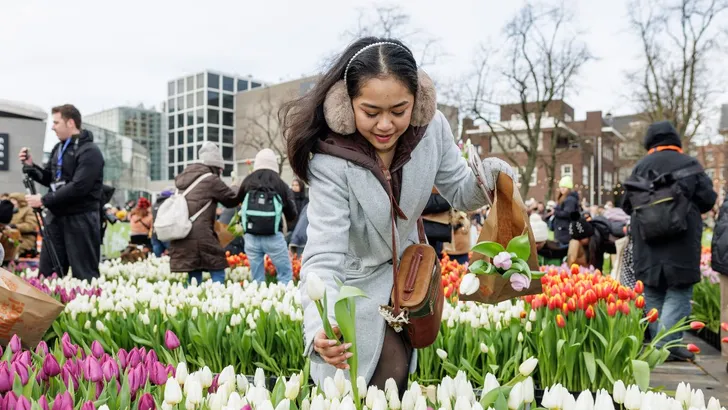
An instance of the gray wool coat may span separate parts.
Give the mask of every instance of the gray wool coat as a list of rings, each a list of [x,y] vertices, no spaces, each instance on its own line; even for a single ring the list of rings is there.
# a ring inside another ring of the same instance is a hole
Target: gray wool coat
[[[310,190],[307,214],[309,221],[308,240],[303,254],[300,289],[304,315],[304,334],[305,352],[312,359],[311,376],[318,383],[335,374],[336,369],[326,363],[313,349],[313,338],[323,327],[316,305],[308,298],[306,291],[307,275],[314,271],[326,285],[330,322],[335,325],[334,304],[339,293],[335,278],[348,285],[361,289],[369,297],[356,299],[356,330],[359,360],[358,376],[363,376],[368,384],[380,358],[386,323],[378,310],[381,305],[388,305],[393,284],[391,232],[390,203],[382,185],[370,171],[343,159],[323,154],[315,154],[309,165]],[[433,186],[437,187],[442,196],[456,209],[468,211],[478,209],[486,203],[486,199],[455,142],[450,127],[443,114],[438,111],[403,169],[399,206],[409,219],[397,221],[398,249],[400,256],[406,247],[417,242],[416,223],[428,200]],[[415,369],[417,359],[415,350],[409,370]]]

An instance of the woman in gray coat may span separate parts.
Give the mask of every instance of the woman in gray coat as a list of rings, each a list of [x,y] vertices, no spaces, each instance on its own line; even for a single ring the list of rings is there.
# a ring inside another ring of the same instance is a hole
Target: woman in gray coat
[[[465,211],[476,210],[486,204],[486,199],[457,147],[449,124],[442,113],[437,112],[433,82],[417,66],[410,50],[397,40],[365,38],[352,44],[309,93],[285,106],[282,112],[290,162],[295,173],[310,186],[307,215],[309,220],[308,239],[303,255],[301,290],[305,289],[308,275],[315,272],[326,285],[331,323],[335,323],[333,306],[338,294],[337,280],[362,290],[369,297],[357,299],[356,326],[359,360],[359,374],[368,384],[383,388],[387,378],[394,378],[403,394],[410,372],[416,364],[416,355],[404,332],[396,333],[379,313],[380,306],[388,306],[393,284],[391,206],[396,210],[399,256],[410,245],[417,242],[416,224],[434,185],[454,208]],[[333,375],[337,368],[348,369],[349,344],[337,345],[324,334],[318,310],[303,290],[301,296],[304,311],[305,351],[312,359],[311,375],[317,383]],[[489,158],[484,161],[486,185],[492,191],[499,171],[507,172],[515,178],[511,167],[501,160]],[[394,200],[393,206],[386,187],[390,184]]]

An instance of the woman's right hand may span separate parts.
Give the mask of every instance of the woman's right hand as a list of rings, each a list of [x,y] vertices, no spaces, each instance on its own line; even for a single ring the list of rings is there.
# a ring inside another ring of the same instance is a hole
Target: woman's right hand
[[[354,354],[347,351],[351,347],[351,343],[339,344],[339,340],[332,340],[327,337],[323,329],[321,330],[315,335],[313,343],[314,349],[323,359],[327,363],[339,369],[345,370],[349,368],[349,365],[345,362]],[[340,336],[340,329],[337,327],[332,327],[337,338]]]

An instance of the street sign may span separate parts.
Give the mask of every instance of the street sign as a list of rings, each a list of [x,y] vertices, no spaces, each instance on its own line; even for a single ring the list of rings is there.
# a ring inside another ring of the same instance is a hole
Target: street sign
[[[5,133],[0,133],[0,171],[9,171],[9,134]]]

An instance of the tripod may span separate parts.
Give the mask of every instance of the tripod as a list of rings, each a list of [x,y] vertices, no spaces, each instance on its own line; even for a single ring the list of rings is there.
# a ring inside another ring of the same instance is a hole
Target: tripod
[[[61,276],[63,273],[63,267],[56,251],[55,246],[51,238],[48,236],[46,228],[46,222],[43,214],[41,208],[33,208],[36,219],[40,227],[41,235],[43,239],[43,247],[47,246],[53,268],[57,275]],[[23,182],[28,195],[33,195],[37,194],[34,182],[26,172]]]

